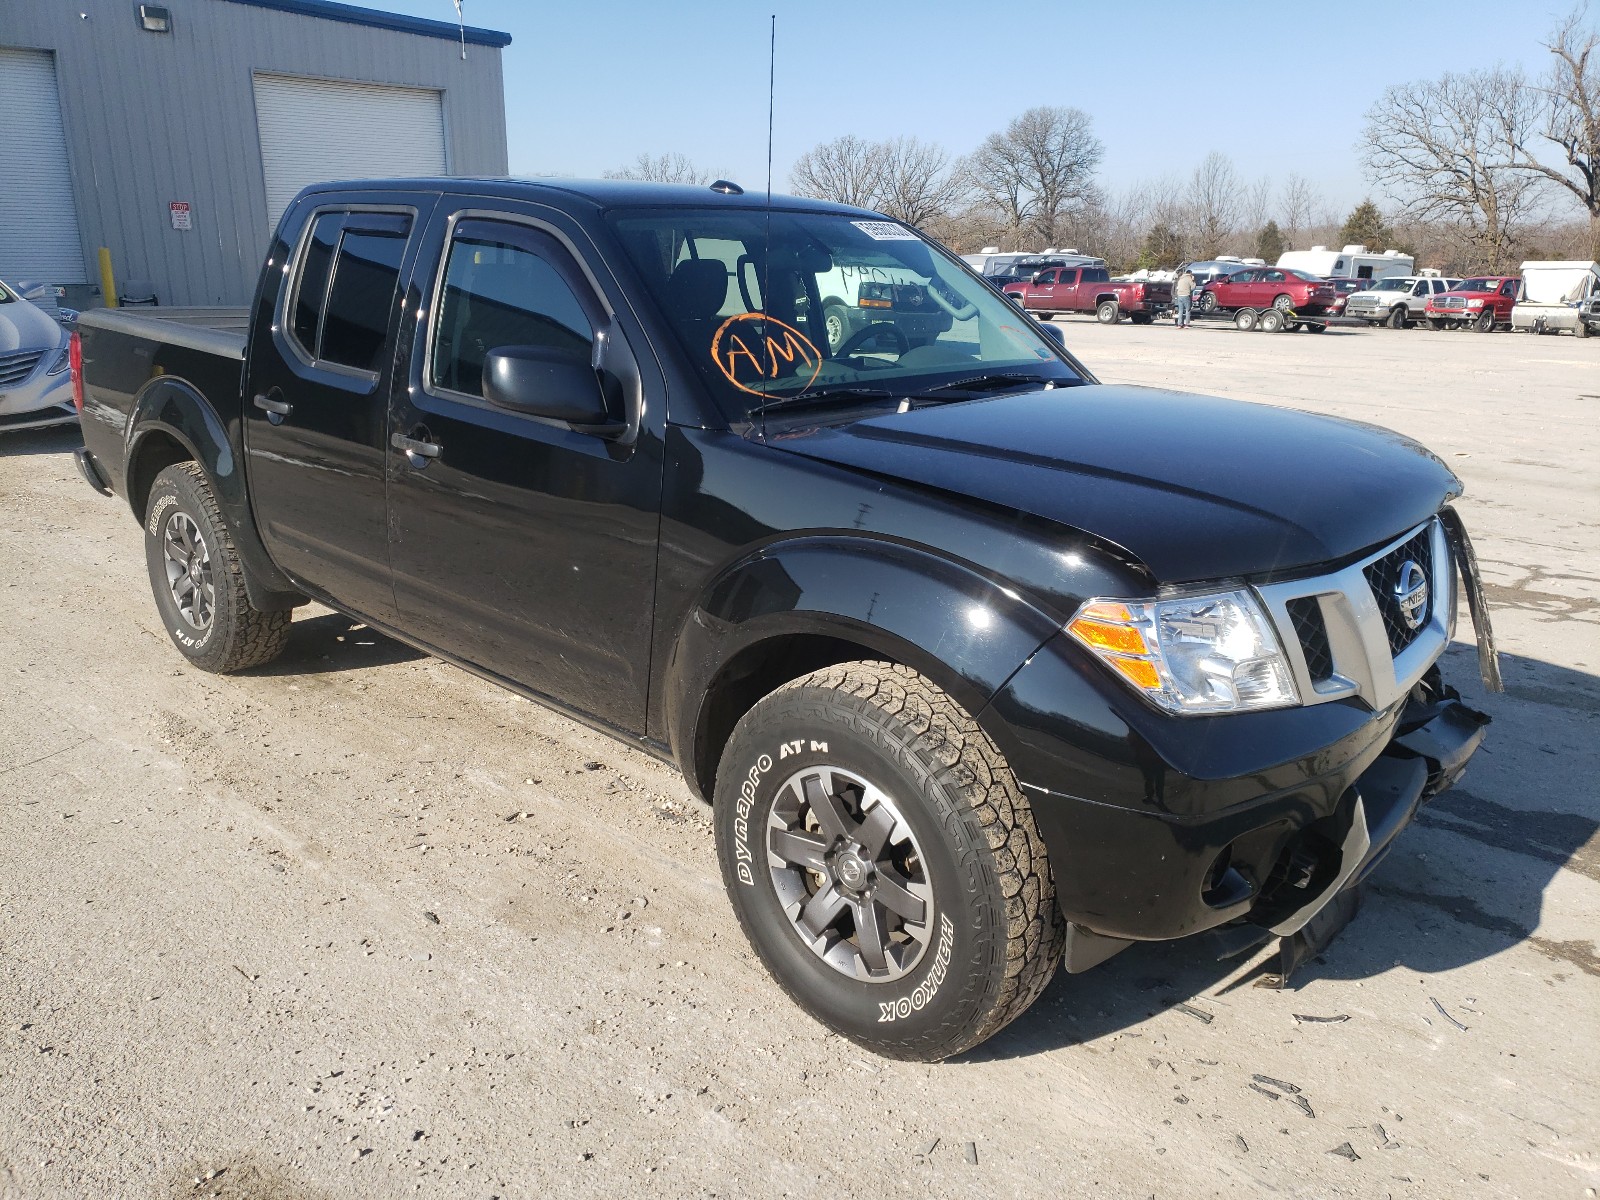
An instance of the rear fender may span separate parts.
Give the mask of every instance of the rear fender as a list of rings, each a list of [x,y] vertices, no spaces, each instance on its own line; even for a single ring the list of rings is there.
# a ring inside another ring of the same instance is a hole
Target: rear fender
[[[676,641],[664,689],[668,739],[687,780],[703,798],[710,796],[721,749],[737,718],[768,690],[830,662],[879,657],[902,663],[926,675],[976,716],[1034,650],[1055,633],[1057,625],[1010,589],[964,565],[922,549],[876,539],[824,536],[774,543],[725,569],[704,591],[687,616]],[[785,657],[786,645],[803,648],[795,657]]]
[[[151,381],[135,398],[128,420],[124,464],[127,498],[137,520],[144,521],[144,501],[156,473],[175,459],[172,442],[183,448],[206,474],[235,547],[245,567],[245,585],[252,605],[260,611],[281,611],[307,602],[290,580],[281,573],[266,552],[253,519],[242,468],[221,418],[200,390],[181,378],[164,376]]]

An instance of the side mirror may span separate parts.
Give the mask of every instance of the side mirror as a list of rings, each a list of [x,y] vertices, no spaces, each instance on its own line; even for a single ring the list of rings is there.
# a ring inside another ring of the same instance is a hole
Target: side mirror
[[[569,424],[585,432],[604,433],[622,429],[622,425],[609,413],[599,379],[587,353],[544,346],[527,345],[496,347],[486,355],[483,368],[483,397],[498,407],[547,420]]]
[[[1064,350],[1067,346],[1064,331],[1057,325],[1047,322],[1039,322],[1039,329]]]

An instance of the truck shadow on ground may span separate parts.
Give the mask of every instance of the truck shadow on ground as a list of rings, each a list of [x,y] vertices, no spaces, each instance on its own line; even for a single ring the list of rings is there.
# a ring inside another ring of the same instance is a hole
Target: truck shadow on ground
[[[0,430],[0,456],[11,457],[54,454],[67,455],[74,449],[83,444],[83,438],[78,425],[73,423],[49,428],[11,432]],[[76,468],[69,460],[66,465],[76,474]]]
[[[1465,699],[1496,717],[1482,754],[1460,785],[1431,801],[1364,885],[1362,911],[1322,954],[1299,967],[1285,991],[1240,993],[1277,967],[1277,955],[1218,962],[1205,935],[1181,941],[1136,945],[1093,970],[1076,977],[1060,972],[1032,1010],[963,1059],[976,1062],[1023,1057],[1131,1031],[1165,1011],[1174,1010],[1220,1033],[1244,1011],[1259,1025],[1263,998],[1284,1017],[1339,1018],[1351,1001],[1348,990],[1319,983],[1368,979],[1398,968],[1424,975],[1446,971],[1524,945],[1548,960],[1550,983],[1600,978],[1600,945],[1590,940],[1563,940],[1537,933],[1547,888],[1560,870],[1600,883],[1600,803],[1591,792],[1600,719],[1600,679],[1587,673],[1503,653],[1506,694],[1484,697],[1474,687]],[[1448,656],[1447,677],[1461,681],[1474,670],[1470,651],[1458,644]],[[1561,798],[1566,808],[1545,807],[1541,797]]]
[[[423,652],[389,637],[342,613],[334,612],[295,619],[288,643],[281,656],[265,666],[252,670],[247,674],[264,677],[301,676],[363,669],[419,660],[427,656]]]

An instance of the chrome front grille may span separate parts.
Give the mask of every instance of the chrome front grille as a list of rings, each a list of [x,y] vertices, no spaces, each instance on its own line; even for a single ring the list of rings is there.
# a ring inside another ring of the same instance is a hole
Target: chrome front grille
[[[1426,527],[1404,544],[1362,569],[1377,602],[1392,653],[1397,655],[1413,642],[1430,615],[1432,605],[1425,598],[1416,625],[1407,619],[1400,602],[1403,570],[1408,563],[1414,564],[1430,577],[1433,572],[1430,531]]]
[[[1466,300],[1462,297],[1442,297],[1434,299],[1433,306],[1438,310],[1462,310],[1466,308]]]
[[[1257,590],[1277,628],[1303,701],[1309,705],[1357,695],[1375,709],[1383,709],[1405,694],[1441,654],[1449,638],[1455,601],[1453,565],[1441,523],[1433,518],[1350,565],[1325,575],[1259,586]],[[1397,587],[1407,562],[1422,572],[1427,584],[1415,629],[1406,619]]]
[[[45,351],[27,351],[0,355],[0,387],[11,386],[22,382],[31,375],[37,365],[44,355]]]

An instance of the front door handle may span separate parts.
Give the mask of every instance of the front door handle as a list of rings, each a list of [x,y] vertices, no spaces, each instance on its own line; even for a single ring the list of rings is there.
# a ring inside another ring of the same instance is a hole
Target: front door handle
[[[264,411],[267,415],[269,422],[274,425],[281,424],[286,417],[292,413],[292,405],[288,402],[274,398],[269,394],[257,394],[253,400],[255,407]]]
[[[410,436],[396,431],[391,438],[391,445],[404,452],[410,465],[419,468],[426,466],[428,462],[440,455],[441,447],[438,443]]]

